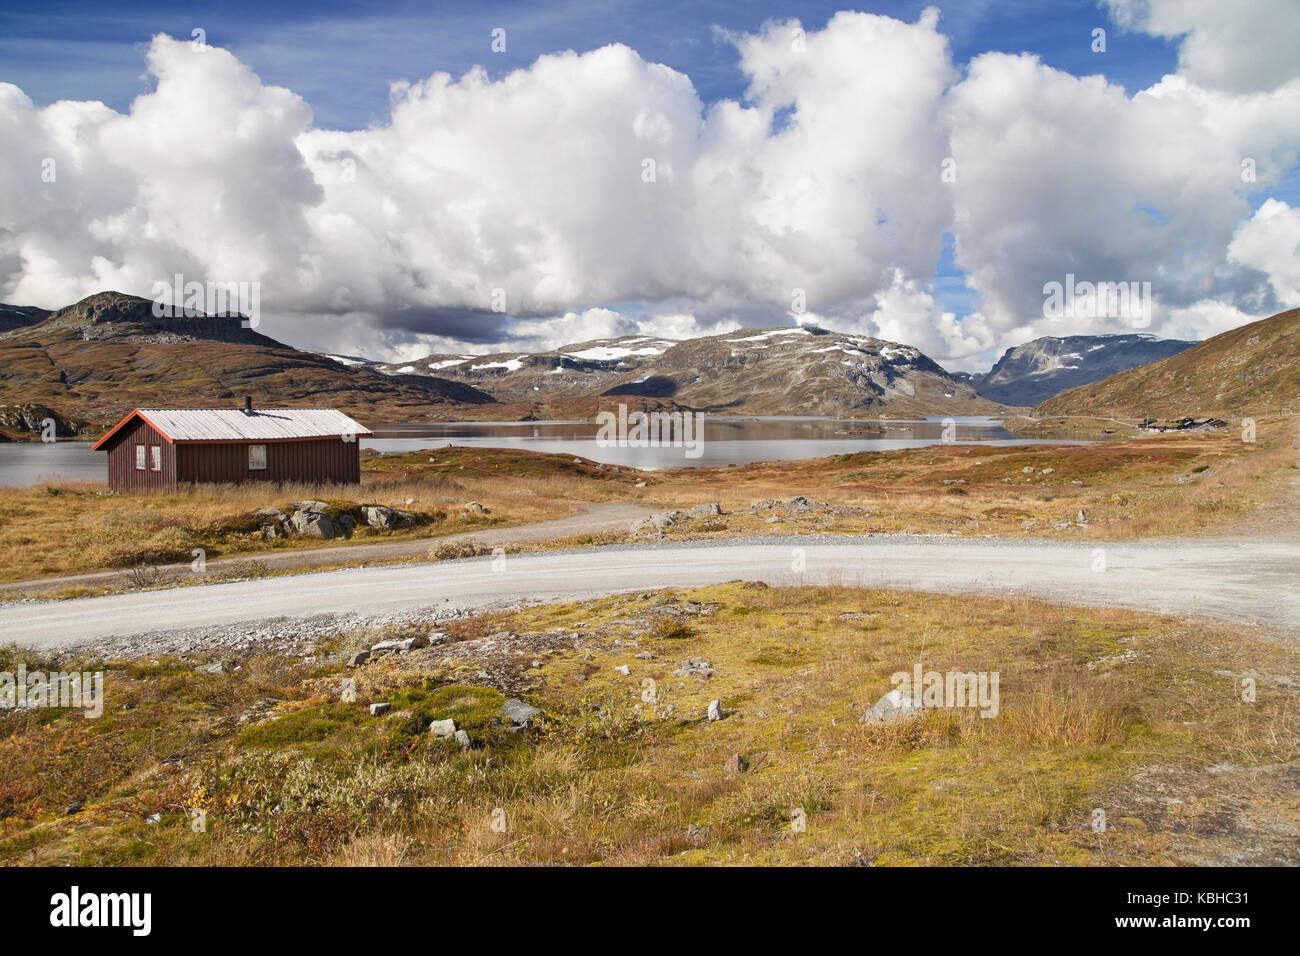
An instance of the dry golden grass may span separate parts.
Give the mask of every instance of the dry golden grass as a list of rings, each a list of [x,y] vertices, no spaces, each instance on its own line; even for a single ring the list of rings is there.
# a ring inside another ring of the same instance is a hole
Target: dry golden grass
[[[467,487],[454,479],[434,476],[409,480],[383,473],[366,475],[360,486],[295,484],[261,485],[193,485],[169,494],[131,496],[109,494],[99,485],[70,483],[0,491],[0,552],[4,557],[0,580],[23,580],[49,575],[191,561],[191,548],[204,547],[208,557],[263,554],[268,552],[420,537],[437,537],[479,529],[535,522],[572,513],[576,505],[526,486]],[[390,505],[416,513],[424,522],[407,530],[380,531],[359,527],[350,539],[325,542],[302,535],[265,542],[251,513],[271,505],[283,508],[299,500]],[[465,515],[464,504],[474,499],[491,510],[488,517]]]
[[[355,672],[357,703],[338,702],[343,666],[261,656],[227,678],[196,675],[188,662],[111,664],[107,714],[97,722],[60,712],[9,716],[0,721],[0,860],[38,863],[603,864],[1121,864],[1296,863],[1297,674],[1300,653],[1265,636],[1127,612],[1056,607],[1024,599],[976,599],[836,587],[775,589],[734,584],[681,592],[658,592],[499,613],[457,629],[462,643],[385,658]],[[969,709],[932,709],[905,723],[863,724],[859,716],[890,687],[890,675],[921,662],[926,670],[995,671],[1000,675],[999,712],[988,719]],[[490,718],[501,699],[522,687],[548,718],[531,738],[496,735]],[[427,720],[450,713],[481,745],[467,753],[429,739]],[[268,723],[240,725],[234,718],[266,696],[281,699]],[[655,624],[673,607],[687,609],[691,633],[666,635]],[[709,679],[672,675],[688,656],[713,663]],[[208,832],[192,833],[184,808],[207,807]],[[710,699],[719,698],[728,716],[715,724],[702,719]],[[736,752],[749,759],[748,773],[727,773],[723,763]],[[377,721],[365,709],[371,700],[388,700],[394,711]],[[502,630],[517,634],[492,646],[465,643]],[[362,646],[380,633],[350,637],[341,647]],[[1242,700],[1247,677],[1257,684],[1254,702]],[[1105,811],[1106,830],[1093,830],[1096,810]],[[85,806],[70,818],[62,809],[73,800]]]

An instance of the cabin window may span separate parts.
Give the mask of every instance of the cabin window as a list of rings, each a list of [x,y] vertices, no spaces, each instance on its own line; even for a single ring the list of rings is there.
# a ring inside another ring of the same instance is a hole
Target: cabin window
[[[162,471],[162,466],[161,445],[150,445],[150,470],[155,471]]]
[[[267,446],[264,444],[254,444],[249,446],[249,470],[266,470],[267,466]]]
[[[146,447],[142,444],[135,444],[135,466],[136,470],[146,470]]]

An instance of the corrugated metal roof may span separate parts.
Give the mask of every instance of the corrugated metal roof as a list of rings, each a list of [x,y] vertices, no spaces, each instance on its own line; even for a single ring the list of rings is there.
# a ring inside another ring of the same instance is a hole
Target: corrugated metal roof
[[[344,436],[371,436],[371,432],[350,417],[335,409],[269,408],[254,408],[251,416],[238,408],[139,408],[138,413],[157,429],[173,441],[267,441]]]

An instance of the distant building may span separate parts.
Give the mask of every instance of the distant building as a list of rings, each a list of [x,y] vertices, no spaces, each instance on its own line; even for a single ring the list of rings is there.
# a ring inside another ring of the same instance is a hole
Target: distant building
[[[243,408],[137,408],[127,415],[92,447],[108,452],[107,479],[112,490],[127,492],[169,491],[186,482],[240,483],[250,481],[359,483],[359,439],[374,434],[337,409],[253,408],[249,399]]]

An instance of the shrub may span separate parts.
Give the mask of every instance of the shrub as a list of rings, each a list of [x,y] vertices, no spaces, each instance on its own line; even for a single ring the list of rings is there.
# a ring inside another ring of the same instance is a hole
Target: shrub
[[[467,539],[459,541],[449,541],[441,543],[429,551],[430,557],[434,560],[450,560],[482,556],[493,553],[491,549],[474,539]]]

